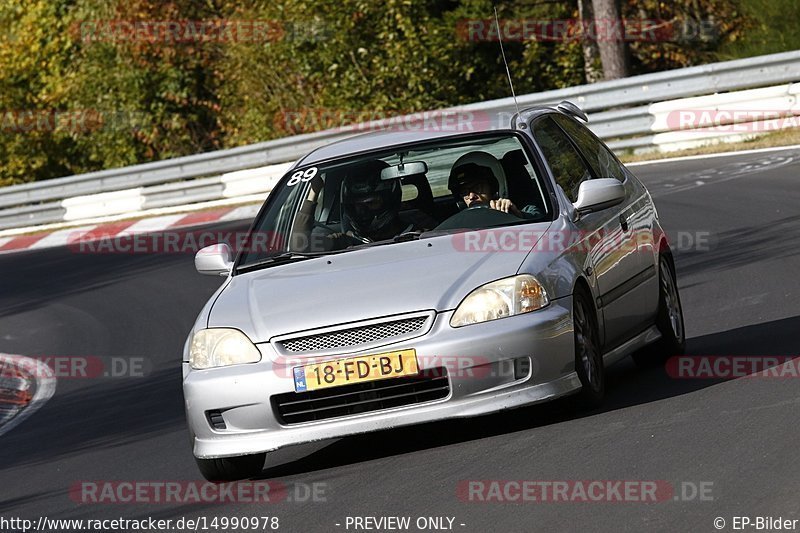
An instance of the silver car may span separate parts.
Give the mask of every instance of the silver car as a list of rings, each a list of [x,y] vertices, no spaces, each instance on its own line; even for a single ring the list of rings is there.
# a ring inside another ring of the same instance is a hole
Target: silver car
[[[510,128],[478,132],[432,131],[388,131],[365,134],[320,148],[297,161],[272,191],[235,255],[226,243],[202,249],[194,259],[199,273],[225,276],[225,281],[199,314],[183,353],[183,390],[194,455],[204,477],[217,482],[259,475],[268,452],[290,445],[450,418],[475,416],[578,393],[589,406],[599,404],[605,393],[604,367],[628,355],[647,365],[684,349],[684,327],[672,256],[649,191],[585,126],[586,116],[566,101],[558,106],[529,108],[513,117]]]

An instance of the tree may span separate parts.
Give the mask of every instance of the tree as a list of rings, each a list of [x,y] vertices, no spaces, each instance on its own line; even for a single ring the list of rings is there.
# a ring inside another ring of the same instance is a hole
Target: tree
[[[624,33],[619,9],[615,0],[592,0],[594,12],[595,28],[598,33],[598,45],[603,68],[604,79],[609,80],[627,77],[629,73],[627,57],[627,44],[624,38]]]
[[[593,83],[602,79],[602,68],[598,68],[599,56],[598,46],[596,40],[589,38],[584,32],[581,43],[584,63],[584,72],[587,83]],[[579,18],[584,29],[593,23],[594,13],[592,7],[591,0],[578,0],[578,8]]]
[[[83,158],[75,146],[74,134],[81,126],[67,111],[69,98],[64,89],[63,80],[67,77],[74,48],[68,36],[68,25],[64,22],[69,3],[65,0],[0,0],[0,26],[5,30],[0,33],[0,185],[39,180],[69,174],[73,162],[80,166]]]
[[[39,180],[225,148],[389,116],[460,105],[510,96],[492,12],[496,3],[501,24],[537,21],[563,22],[597,18],[603,31],[592,40],[571,23],[568,35],[504,34],[504,46],[517,95],[583,84],[600,79],[600,68],[608,79],[734,58],[720,53],[727,44],[748,44],[749,35],[764,35],[773,25],[766,22],[783,15],[782,25],[791,27],[791,18],[784,15],[793,0],[757,0],[779,3],[783,7],[758,10],[763,17],[757,28],[745,22],[738,0],[616,0],[576,0],[412,0],[151,0],[0,0],[0,185]],[[188,37],[189,21],[242,24],[263,21],[276,31],[253,38],[194,40]],[[183,38],[131,39],[103,29],[110,20],[139,25],[152,21],[178,21],[187,31]],[[654,20],[659,26],[658,39],[623,41],[619,18]],[[485,30],[482,38],[466,38],[458,29],[475,22]],[[771,37],[769,52],[791,43],[788,37]]]

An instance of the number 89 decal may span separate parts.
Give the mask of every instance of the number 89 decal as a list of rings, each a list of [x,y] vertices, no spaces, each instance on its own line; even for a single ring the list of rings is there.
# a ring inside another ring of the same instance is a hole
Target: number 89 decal
[[[301,182],[308,182],[316,176],[318,172],[318,167],[311,167],[303,171],[298,171],[294,173],[288,181],[287,186],[290,187],[295,185]]]

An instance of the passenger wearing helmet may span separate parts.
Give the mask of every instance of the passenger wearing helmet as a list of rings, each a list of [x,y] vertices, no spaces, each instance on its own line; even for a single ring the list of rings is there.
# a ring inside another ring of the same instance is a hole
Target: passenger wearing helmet
[[[310,190],[295,220],[291,233],[293,239],[289,247],[294,251],[308,251],[317,252],[343,249],[355,245],[389,239],[406,232],[417,231],[434,227],[439,222],[424,220],[410,222],[401,218],[400,211],[402,199],[401,185],[398,179],[388,180],[381,180],[381,171],[390,166],[381,160],[371,160],[346,168],[342,183],[341,193],[342,219],[342,232],[314,235],[315,216],[318,200],[324,187],[323,180],[318,176],[310,181]]]
[[[345,178],[342,187],[343,225],[347,235],[363,242],[372,242],[388,239],[405,232],[415,230],[414,225],[403,222],[399,215],[402,198],[402,192],[399,180],[381,180],[381,171],[390,166],[381,160],[372,160],[353,167]]]
[[[489,167],[473,163],[466,163],[454,167],[448,181],[448,187],[459,205],[463,202],[467,208],[480,207],[485,207],[498,210],[522,218],[535,218],[540,214],[538,209],[534,206],[530,205],[520,209],[508,198],[500,198],[498,181]]]

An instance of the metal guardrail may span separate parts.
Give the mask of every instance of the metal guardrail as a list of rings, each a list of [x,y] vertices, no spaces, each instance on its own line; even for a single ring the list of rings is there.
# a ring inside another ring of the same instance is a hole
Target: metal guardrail
[[[293,161],[316,148],[361,132],[359,126],[288,137],[242,147],[27,184],[0,188],[0,229],[28,226],[71,219],[63,202],[77,197],[128,190],[142,196],[140,204],[144,207],[172,206],[222,198],[225,194],[225,183],[221,176],[227,173]],[[658,118],[651,112],[652,104],[681,98],[757,88],[800,81],[800,51],[788,52],[662,72],[526,95],[518,96],[519,107],[556,103],[565,100],[573,101],[590,114],[590,127],[615,150],[648,148],[654,146],[657,132],[652,129]],[[506,127],[514,111],[513,99],[506,98],[457,107],[459,113],[479,113],[491,119],[493,128]],[[109,214],[114,213],[114,207],[109,207]]]

